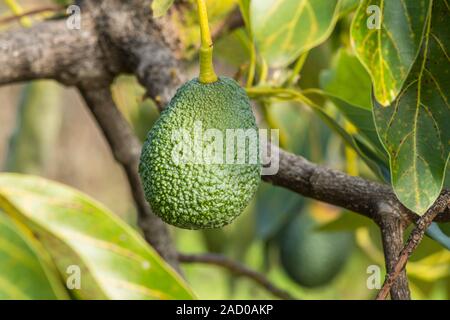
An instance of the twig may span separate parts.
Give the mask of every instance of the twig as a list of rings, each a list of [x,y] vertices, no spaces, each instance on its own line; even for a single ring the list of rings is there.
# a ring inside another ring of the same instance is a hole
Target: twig
[[[263,287],[270,292],[275,296],[287,300],[294,300],[296,299],[288,292],[284,290],[277,287],[272,283],[262,274],[245,266],[240,263],[230,259],[224,256],[216,254],[187,254],[179,253],[178,256],[179,261],[185,263],[203,263],[210,264],[222,267],[239,276],[243,276],[247,277],[251,279]]]
[[[403,237],[404,231],[407,225],[407,221],[403,220],[397,213],[388,210],[382,213],[381,220],[378,222],[381,232],[384,256],[387,273],[392,272],[395,266],[396,261],[396,257],[398,257],[403,247],[404,238]],[[394,282],[390,291],[391,293],[391,299],[396,300],[410,300],[410,293],[406,270],[402,270],[402,271],[398,278]]]
[[[22,18],[47,12],[58,12],[64,9],[63,7],[59,6],[45,6],[47,7],[37,8],[32,10],[26,11],[20,14],[12,16],[8,16],[0,19],[0,25],[7,24],[14,21],[22,19]]]
[[[405,267],[408,259],[412,253],[420,243],[426,230],[432,222],[438,213],[450,208],[450,192],[446,190],[430,209],[417,221],[416,226],[410,235],[406,244],[397,259],[392,270],[386,277],[385,281],[376,298],[378,300],[385,300],[396,279]]]

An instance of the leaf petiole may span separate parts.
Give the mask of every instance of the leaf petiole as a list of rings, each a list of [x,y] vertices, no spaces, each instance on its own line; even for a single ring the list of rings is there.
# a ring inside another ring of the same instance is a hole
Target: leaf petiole
[[[199,55],[200,68],[199,81],[203,83],[212,83],[217,81],[217,76],[214,70],[213,61],[213,44],[211,35],[209,27],[207,11],[205,0],[197,0],[199,22],[200,26],[201,36],[201,45]]]

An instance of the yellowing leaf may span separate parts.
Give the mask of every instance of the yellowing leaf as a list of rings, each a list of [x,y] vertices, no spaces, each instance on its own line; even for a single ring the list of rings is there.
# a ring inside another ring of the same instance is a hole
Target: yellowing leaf
[[[433,204],[442,190],[446,168],[450,152],[450,107],[449,103],[450,81],[450,62],[449,53],[450,41],[446,20],[450,12],[446,1],[432,1],[433,6],[427,19],[427,26],[422,46],[421,51],[406,81],[402,91],[390,107],[382,107],[376,102],[373,110],[378,133],[386,149],[389,153],[393,188],[400,201],[411,210],[421,215]]]
[[[151,7],[153,12],[153,16],[156,18],[163,16],[164,16],[169,9],[172,5],[174,1],[175,0],[153,0]]]
[[[330,34],[335,24],[339,11],[339,0],[279,0],[275,1],[271,0],[257,0],[250,3],[250,12],[252,31],[260,53],[271,66],[278,67],[282,67],[287,65],[294,61],[300,54],[316,46],[325,40]]]
[[[34,245],[34,241],[20,230],[4,213],[0,211],[0,300],[13,299],[67,299],[68,295],[59,280],[56,270],[49,260],[44,258],[38,247]]]
[[[432,282],[448,276],[450,275],[450,252],[447,250],[442,250],[418,261],[409,262],[407,266],[408,275],[412,276],[419,279]]]
[[[79,269],[81,277],[81,288],[71,291],[74,296],[84,299],[192,299],[193,294],[183,281],[136,232],[103,206],[81,193],[68,187],[41,178],[14,174],[0,174],[0,208],[32,230],[52,256],[63,278],[67,279],[69,275],[67,271],[69,267],[74,266]]]
[[[430,7],[430,0],[363,0],[360,4],[351,27],[351,35],[354,48],[359,58],[370,74],[374,85],[374,93],[377,100],[383,106],[389,105],[398,95],[418,54],[426,20]]]

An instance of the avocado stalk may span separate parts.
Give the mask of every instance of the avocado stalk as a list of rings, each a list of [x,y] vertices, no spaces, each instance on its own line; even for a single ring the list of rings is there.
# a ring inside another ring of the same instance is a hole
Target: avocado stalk
[[[199,55],[200,70],[199,77],[199,81],[204,84],[217,82],[218,78],[214,70],[213,61],[213,44],[209,28],[207,10],[205,0],[197,0],[198,12],[200,28],[201,36],[201,45]]]

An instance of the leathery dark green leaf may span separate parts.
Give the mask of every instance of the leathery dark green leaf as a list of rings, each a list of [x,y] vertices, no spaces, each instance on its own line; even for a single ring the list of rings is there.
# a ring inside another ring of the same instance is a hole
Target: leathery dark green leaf
[[[378,133],[384,145],[390,156],[390,162],[394,191],[401,202],[407,207],[421,216],[434,202],[442,190],[446,168],[450,152],[450,108],[449,104],[450,80],[450,61],[449,56],[450,40],[447,22],[450,11],[446,1],[433,1],[432,10],[427,19],[427,28],[425,33],[421,51],[406,81],[402,91],[396,100],[388,107],[383,107],[375,101],[375,105],[373,110]]]

